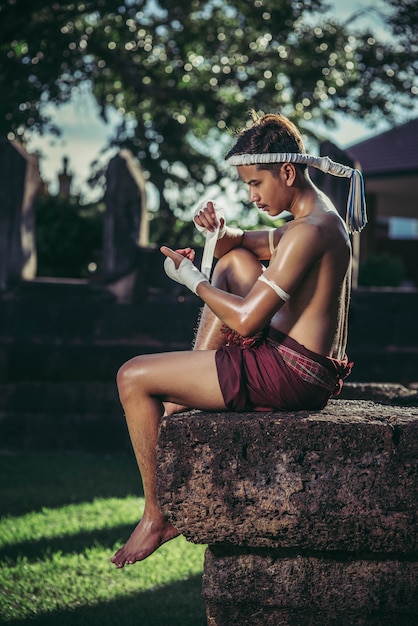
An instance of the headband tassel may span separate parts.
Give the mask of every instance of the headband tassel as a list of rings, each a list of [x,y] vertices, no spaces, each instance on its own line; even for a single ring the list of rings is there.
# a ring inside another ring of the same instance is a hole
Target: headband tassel
[[[358,169],[354,169],[350,178],[350,185],[347,206],[347,226],[350,233],[359,232],[363,229],[367,222],[363,175]]]

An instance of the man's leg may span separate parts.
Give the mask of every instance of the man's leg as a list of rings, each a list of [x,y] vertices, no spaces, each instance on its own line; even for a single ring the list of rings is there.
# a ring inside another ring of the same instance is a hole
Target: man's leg
[[[127,542],[110,560],[119,568],[144,559],[157,549],[162,544],[178,535],[177,531],[162,514],[158,505],[156,489],[156,453],[159,423],[163,412],[163,401],[167,400],[174,403],[210,410],[226,410],[217,375],[214,351],[195,351],[148,355],[134,358],[123,366],[118,373],[118,385],[120,397],[124,409],[131,440],[142,479],[145,498],[145,507],[143,517]]]
[[[262,272],[262,268],[261,264],[255,256],[249,251],[243,248],[238,248],[233,250],[220,259],[218,261],[213,272],[212,285],[227,292],[242,296],[246,296]],[[206,305],[203,308],[194,343],[194,350],[207,350],[216,349],[225,343],[225,337],[221,331],[222,323]]]
[[[171,414],[170,407],[190,407],[209,410],[226,410],[218,379],[215,360],[215,349],[225,341],[220,329],[222,323],[205,306],[194,351],[190,352],[149,355],[135,358],[123,365],[118,374],[118,387],[121,401],[124,408],[131,440],[142,478],[145,498],[144,516],[127,542],[111,559],[118,568],[143,560],[165,542],[179,534],[162,514],[158,505],[156,490],[156,450],[158,438],[158,426],[165,407],[167,413]],[[216,266],[212,283],[220,288],[245,296],[261,272],[261,265],[251,253],[238,248],[222,258]]]
[[[244,296],[248,293],[262,272],[262,265],[251,252],[242,248],[237,248],[218,260],[214,270],[211,283],[215,287],[234,294]],[[193,350],[215,350],[225,343],[225,336],[222,331],[223,322],[204,304],[199,321],[193,345]],[[187,406],[164,403],[165,415],[171,415],[186,410]]]

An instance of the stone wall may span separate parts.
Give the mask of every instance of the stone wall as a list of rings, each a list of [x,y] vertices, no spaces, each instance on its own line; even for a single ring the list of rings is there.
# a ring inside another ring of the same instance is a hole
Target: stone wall
[[[101,449],[130,448],[116,387],[116,372],[125,361],[139,354],[190,349],[202,301],[163,273],[161,253],[157,250],[141,250],[134,302],[122,305],[103,285],[80,280],[40,279],[22,282],[12,290],[0,291],[0,438],[3,447],[48,448],[65,447],[90,448],[94,445]],[[418,314],[418,292],[398,292],[394,290],[366,291],[359,290],[353,293],[348,353],[355,364],[344,390],[345,395],[356,383],[355,395],[346,395],[347,399],[371,399],[370,383],[399,384],[392,394],[391,403],[410,403],[410,397],[396,398],[418,387],[418,336],[416,332],[416,321]]]
[[[418,490],[418,408],[405,408],[354,400],[334,400],[322,412],[236,414],[195,412],[182,414],[162,421],[158,453],[160,505],[172,523],[192,542],[208,544],[204,565],[203,593],[207,606],[208,624],[212,626],[251,625],[324,625],[340,623],[346,626],[418,624],[418,535],[417,514]]]

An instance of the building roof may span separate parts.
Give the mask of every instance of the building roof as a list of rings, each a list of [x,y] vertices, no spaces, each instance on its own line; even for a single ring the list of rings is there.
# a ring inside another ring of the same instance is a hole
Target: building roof
[[[358,162],[365,176],[393,175],[404,174],[418,171],[418,118],[386,131],[379,135],[356,144],[347,149],[347,153]]]

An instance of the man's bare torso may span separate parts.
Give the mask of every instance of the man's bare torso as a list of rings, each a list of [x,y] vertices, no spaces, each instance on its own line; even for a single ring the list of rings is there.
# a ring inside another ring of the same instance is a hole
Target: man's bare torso
[[[298,236],[298,227],[303,221],[312,227],[312,239],[320,239],[318,259],[310,268],[289,301],[272,317],[271,326],[287,334],[306,347],[317,353],[341,359],[345,351],[347,314],[349,294],[349,278],[351,266],[351,249],[349,237],[341,218],[333,211],[325,212],[320,209],[305,218],[298,218],[284,227],[283,234],[287,231],[287,235]],[[270,267],[274,267],[281,252],[280,240],[270,260]]]

